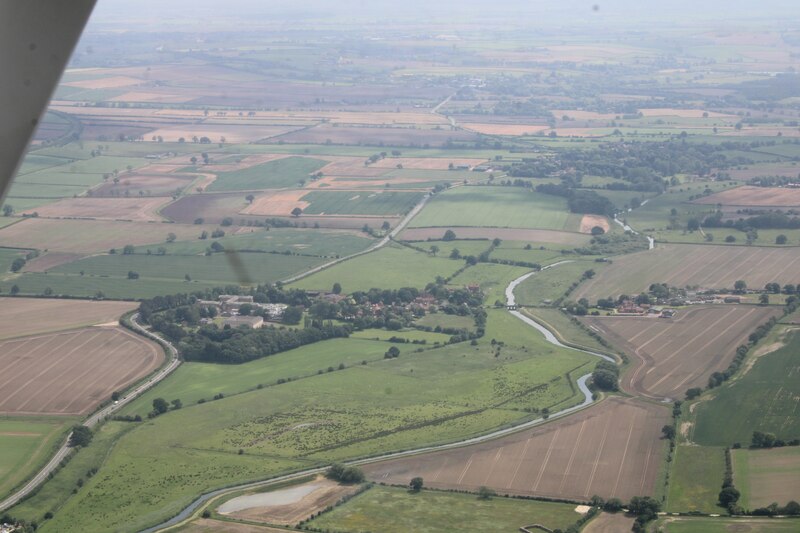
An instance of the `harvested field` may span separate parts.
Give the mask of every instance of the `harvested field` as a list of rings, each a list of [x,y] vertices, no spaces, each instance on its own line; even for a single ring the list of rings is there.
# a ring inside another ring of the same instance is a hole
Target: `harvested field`
[[[122,248],[125,244],[144,245],[164,242],[169,233],[174,233],[178,240],[196,239],[203,230],[210,230],[214,227],[190,224],[193,220],[187,225],[149,222],[127,222],[84,220],[60,220],[36,218],[31,218],[0,230],[0,246],[23,248],[32,248],[72,254],[80,254],[98,252],[106,252],[111,248]],[[32,261],[30,266],[35,266],[38,262]],[[40,259],[46,262],[47,254]]]
[[[130,196],[137,197],[141,195],[148,197],[155,196],[172,196],[176,190],[182,190],[193,182],[195,176],[189,176],[154,174],[142,174],[136,173],[122,176],[119,183],[107,182],[100,185],[92,190],[92,195],[96,197],[101,196]]]
[[[121,315],[136,308],[138,304],[131,302],[94,301],[33,298],[0,298],[0,339],[5,339],[107,323],[116,322]]]
[[[171,200],[163,197],[141,198],[93,198],[82,197],[78,198],[66,198],[36,209],[41,218],[68,218],[137,221],[162,221],[163,219],[156,211],[164,204]]]
[[[244,208],[241,212],[242,214],[263,216],[267,215],[288,217],[291,216],[291,212],[295,207],[299,207],[304,210],[311,204],[300,199],[308,193],[303,190],[281,190],[279,191],[269,191],[263,194],[259,194],[256,198],[253,203]]]
[[[783,176],[795,178],[800,174],[800,167],[796,163],[780,164],[766,163],[764,164],[754,164],[740,169],[736,168],[723,171],[729,174],[732,179],[744,181],[761,176]]]
[[[508,228],[452,227],[431,227],[427,228],[412,228],[404,230],[399,237],[403,240],[412,241],[439,240],[448,229],[453,230],[459,239],[488,239],[499,238],[503,240],[523,241],[572,245],[578,246],[586,244],[588,240],[586,235],[570,232],[550,230]]]
[[[358,485],[341,485],[336,482],[320,477],[312,482],[283,488],[268,492],[253,493],[237,497],[227,501],[218,508],[216,512],[235,518],[276,525],[293,526],[328,507],[333,505],[345,496],[352,494],[358,490]]]
[[[733,288],[735,281],[744,280],[751,287],[762,288],[766,283],[775,282],[782,284],[797,282],[797,270],[800,263],[800,248],[770,248],[725,246],[721,245],[659,244],[655,249],[626,255],[614,259],[614,267],[607,269],[592,279],[582,284],[574,293],[574,299],[586,298],[593,302],[598,298],[623,294],[637,294],[645,290],[653,283],[666,283],[671,286],[681,287],[696,285],[702,288]]]
[[[711,205],[720,204],[734,206],[775,207],[793,207],[800,206],[800,188],[757,187],[749,186],[741,186],[697,199],[692,203]]]
[[[372,164],[372,168],[385,168],[394,170],[400,163],[404,169],[431,170],[449,170],[451,164],[456,167],[462,166],[473,167],[487,161],[485,159],[467,158],[456,158],[452,159],[444,158],[418,158],[396,157],[382,159]]]
[[[501,494],[540,496],[587,500],[593,495],[625,499],[653,493],[663,445],[660,439],[661,427],[670,420],[667,408],[631,399],[613,397],[564,419],[495,440],[471,446],[367,465],[363,468],[369,479],[392,484],[407,485],[412,477],[421,476],[428,487],[476,491],[481,486],[491,487]]]
[[[593,227],[601,227],[606,233],[611,228],[607,217],[598,215],[584,215],[581,220],[580,225],[580,232],[583,233],[590,234]]]
[[[237,157],[231,162],[225,161],[202,166],[203,171],[212,172],[229,172],[246,169],[272,161],[291,157],[287,154],[258,154],[256,155],[250,155],[242,157]],[[184,163],[188,164],[189,162]]]
[[[482,123],[465,123],[460,125],[468,130],[488,135],[529,136],[538,134],[550,128],[547,124],[504,124]]]
[[[161,136],[167,142],[176,142],[182,137],[188,141],[195,137],[208,137],[212,143],[220,142],[223,136],[226,143],[242,143],[253,142],[278,136],[297,130],[297,126],[267,126],[240,124],[210,124],[204,123],[195,125],[183,125],[163,127],[154,131],[148,135]]]
[[[705,386],[711,373],[725,369],[735,354],[736,347],[745,342],[752,330],[779,312],[775,309],[765,307],[738,305],[719,305],[715,306],[696,306],[678,311],[674,319],[663,319],[655,316],[599,317],[583,318],[584,323],[637,360],[638,364],[622,377],[622,385],[625,390],[653,398],[681,398],[688,388]]]
[[[0,342],[0,365],[5,369],[0,382],[0,414],[15,414],[81,415],[89,412],[97,405],[108,398],[113,391],[122,389],[127,385],[155,370],[163,360],[163,352],[157,345],[118,327],[93,327],[74,331],[13,339]]]
[[[703,118],[704,113],[707,113],[708,118],[727,118],[738,121],[738,117],[734,115],[702,110],[703,109],[688,109],[666,108],[643,108],[638,110],[644,117],[654,117],[671,116],[683,118]]]
[[[743,494],[743,505],[749,508],[765,507],[776,501],[782,505],[791,500],[797,501],[800,497],[800,448],[796,447],[779,448],[756,450],[743,449],[733,450],[734,478],[735,485]]]
[[[360,157],[326,156],[324,157],[331,162],[319,170],[326,176],[366,177],[375,177],[384,176],[390,172],[395,168],[379,167],[375,165],[365,166],[364,164],[365,158]]]

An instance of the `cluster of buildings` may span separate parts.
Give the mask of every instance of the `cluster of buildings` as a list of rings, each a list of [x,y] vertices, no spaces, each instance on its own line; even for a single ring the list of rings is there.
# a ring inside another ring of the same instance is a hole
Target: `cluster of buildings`
[[[638,304],[634,301],[630,300],[624,300],[617,308],[617,314],[622,315],[636,315],[640,316],[649,315],[657,316],[660,318],[672,318],[676,315],[676,310],[662,307],[652,306],[649,304]]]
[[[219,316],[223,317],[223,326],[228,326],[235,328],[245,326],[255,329],[260,328],[264,325],[265,320],[276,321],[281,319],[288,305],[279,303],[261,303],[255,302],[252,296],[234,295],[220,295],[216,301],[206,300],[198,301],[200,305],[217,308]],[[248,314],[241,314],[242,306],[247,306]],[[201,320],[201,323],[211,323],[212,319],[206,318]]]

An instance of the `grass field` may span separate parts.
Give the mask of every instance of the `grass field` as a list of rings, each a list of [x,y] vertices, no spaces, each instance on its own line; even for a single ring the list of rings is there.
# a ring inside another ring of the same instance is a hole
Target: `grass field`
[[[158,280],[182,280],[186,274],[198,282],[223,284],[240,282],[240,272],[233,267],[226,253],[217,253],[209,256],[201,255],[186,256],[180,255],[99,255],[57,267],[51,271],[51,277],[57,279],[55,274],[62,274],[95,277],[114,277],[131,283],[131,294],[135,294],[135,285],[137,281]],[[324,261],[319,258],[267,253],[250,253],[242,252],[237,255],[246,273],[253,282],[260,283],[275,282],[307,269]],[[128,271],[137,272],[141,277],[137,280],[127,280]],[[54,283],[53,287],[58,293],[58,285]]]
[[[563,375],[589,362],[589,357],[546,345],[540,335],[529,328],[499,324],[489,334],[507,342],[499,358],[487,339],[474,346],[461,344],[368,363],[198,405],[191,405],[139,425],[116,444],[105,468],[55,517],[50,530],[71,531],[80,523],[81,530],[138,529],[176,511],[198,493],[214,487],[343,458],[378,453],[473,435],[531,416],[525,410],[574,403],[576,395]],[[249,366],[228,369],[230,383],[249,373]],[[151,394],[169,397],[171,384],[168,380]],[[176,374],[187,389],[192,389],[191,378]],[[288,367],[284,375],[296,374]],[[490,315],[490,323],[501,319]],[[146,410],[143,399],[138,408]]]
[[[136,253],[146,253],[148,249],[155,254],[159,247],[164,247],[168,255],[192,255],[203,254],[213,241],[217,241],[227,249],[235,250],[292,252],[305,255],[328,256],[346,256],[362,250],[373,244],[374,240],[361,233],[350,231],[332,231],[317,229],[285,228],[272,228],[266,232],[262,227],[248,233],[228,233],[224,237],[213,239],[199,239],[176,241],[172,243],[162,243],[137,247]]]
[[[0,275],[5,273],[10,272],[12,263],[15,259],[20,258],[24,258],[27,251],[16,249],[0,248]]]
[[[35,472],[49,457],[57,443],[59,443],[66,429],[74,419],[69,418],[43,417],[32,418],[12,417],[2,417],[0,421],[0,498]]]
[[[302,157],[287,157],[236,171],[219,173],[215,181],[208,187],[208,191],[224,191],[247,190],[292,187],[297,185],[300,180],[308,180],[310,174],[316,172],[328,163],[324,160]]]
[[[377,287],[388,289],[410,286],[422,289],[426,285],[434,281],[437,276],[447,277],[453,274],[464,263],[440,257],[436,257],[404,247],[391,245],[374,252],[343,262],[291,284],[291,286],[304,289],[329,290],[337,281],[341,284],[343,292],[348,293]]]
[[[346,503],[310,522],[311,526],[327,530],[344,531],[358,533],[371,531],[437,533],[457,530],[461,532],[517,532],[521,526],[537,523],[553,529],[565,529],[580,517],[574,510],[574,504],[553,503],[497,498],[489,500],[479,500],[474,495],[424,491],[416,494],[404,489],[377,486],[363,493]]]
[[[415,192],[373,191],[311,191],[300,199],[311,204],[302,210],[306,215],[368,215],[379,216],[396,215],[405,213],[421,200],[423,193]]]
[[[478,284],[485,295],[485,302],[489,304],[493,304],[498,300],[505,302],[505,288],[512,281],[530,271],[530,268],[507,265],[484,263],[480,263],[469,267],[462,272],[451,279],[449,283],[453,286],[462,287],[474,284]]]
[[[794,332],[789,335],[787,345],[758,359],[750,370],[740,378],[720,388],[712,399],[700,403],[696,408],[695,423],[691,437],[693,441],[705,445],[729,446],[738,441],[745,446],[750,443],[752,432],[756,430],[775,433],[779,438],[791,439],[800,437],[800,419],[797,415],[797,398],[800,393],[800,382],[796,378],[800,363],[800,334]]]
[[[128,280],[124,277],[97,277],[63,274],[26,273],[22,275],[0,282],[0,290],[7,293],[16,285],[20,290],[20,294],[27,295],[42,295],[47,289],[51,289],[54,296],[65,295],[77,297],[94,298],[99,291],[107,298],[118,299],[135,299],[150,298],[160,295],[186,293],[213,288],[220,285],[218,281],[203,283],[194,281],[190,283],[177,279],[150,279]]]
[[[800,525],[796,519],[783,519],[779,520],[759,518],[733,518],[671,517],[662,519],[658,523],[665,533],[736,533],[740,532],[755,533],[796,533]]]
[[[415,324],[434,328],[438,326],[444,328],[461,328],[470,329],[474,328],[474,321],[472,317],[468,316],[450,315],[442,313],[438,313],[434,314],[427,314],[421,318],[415,321]]]
[[[409,227],[483,226],[492,227],[531,228],[574,231],[579,230],[580,216],[568,212],[565,199],[558,197],[531,192],[526,189],[481,186],[455,188],[436,195],[411,222]]]
[[[582,327],[572,322],[569,315],[557,309],[545,307],[526,308],[522,312],[531,316],[537,321],[544,324],[559,337],[565,342],[589,349],[604,352],[610,351],[609,349],[601,344]]]
[[[490,258],[492,259],[514,261],[521,261],[531,263],[537,263],[543,266],[556,262],[565,258],[559,250],[547,249],[542,250],[537,246],[531,246],[531,249],[525,249],[527,243],[513,242],[503,242],[501,246],[492,251]]]
[[[607,264],[579,260],[558,265],[530,276],[517,287],[515,294],[517,302],[522,305],[529,305],[534,306],[541,305],[547,300],[552,301],[564,296],[571,284],[580,280],[583,273],[590,269],[600,273],[607,268]],[[573,292],[569,297],[577,300],[576,292],[580,292],[580,288]]]
[[[724,510],[717,506],[718,494],[725,474],[725,465],[724,448],[680,445],[676,449],[672,465],[666,510],[672,512],[681,512],[700,511],[706,513],[718,513]]]
[[[734,484],[741,493],[740,505],[747,509],[765,507],[776,501],[779,505],[784,505],[791,500],[797,501],[800,497],[800,447],[790,447],[759,450],[742,449],[732,450],[734,473]]]

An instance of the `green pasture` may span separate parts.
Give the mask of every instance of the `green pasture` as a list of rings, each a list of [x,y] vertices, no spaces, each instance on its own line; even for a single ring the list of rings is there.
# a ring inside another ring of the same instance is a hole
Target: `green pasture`
[[[734,484],[741,494],[739,502],[745,509],[751,509],[768,506],[774,502],[784,506],[789,500],[798,501],[798,495],[796,491],[797,483],[791,484],[791,480],[800,480],[800,447],[792,446],[778,448],[754,450],[745,448],[732,450],[734,477]],[[783,487],[775,492],[785,494],[784,498],[773,497],[775,493],[768,495],[758,493],[758,487],[753,488],[752,481],[757,476],[769,479],[772,488]],[[775,462],[771,465],[758,464],[758,459],[767,457]]]
[[[479,500],[475,495],[428,491],[414,493],[402,488],[376,486],[364,492],[342,505],[309,522],[311,526],[325,530],[344,531],[355,533],[378,531],[389,533],[398,532],[442,533],[452,531],[482,533],[487,531],[512,533],[519,531],[519,527],[537,523],[552,529],[565,529],[574,523],[579,516],[574,510],[574,504],[545,502],[497,497],[487,500]]]
[[[709,447],[689,445],[680,445],[676,447],[672,466],[666,508],[669,512],[683,512],[698,511],[706,513],[717,513],[724,512],[723,508],[717,506],[718,496],[725,473],[724,447]]]
[[[504,322],[515,318],[504,312],[488,318],[498,326],[474,347],[464,343],[415,353],[406,352],[396,359],[374,361],[236,395],[171,412],[140,424],[118,441],[101,472],[89,481],[45,527],[52,531],[137,530],[172,515],[200,493],[213,488],[338,460],[470,437],[533,416],[528,412],[579,402],[568,376],[582,371],[591,364],[590,356],[549,346],[535,330]],[[167,381],[155,388],[151,395],[171,398],[176,382]],[[237,370],[245,383],[251,367],[231,366],[226,381],[234,383]],[[499,353],[488,339],[494,337],[506,343]],[[190,388],[191,377],[177,376]],[[137,409],[148,410],[141,400]]]
[[[289,157],[271,161],[240,170],[219,173],[216,179],[206,190],[211,191],[228,191],[266,189],[294,187],[302,180],[308,180],[310,174],[315,173],[329,162],[323,160],[304,157]]]
[[[393,245],[337,264],[291,284],[292,287],[317,290],[328,290],[337,282],[341,284],[343,292],[347,293],[374,288],[390,289],[411,286],[421,289],[435,280],[437,276],[447,277],[453,274],[464,263],[441,257],[436,257],[404,247]]]
[[[749,371],[739,378],[715,390],[711,398],[698,404],[695,411],[695,425],[691,437],[693,441],[705,445],[730,446],[737,442],[745,446],[749,445],[753,431],[770,432],[785,440],[800,438],[800,419],[797,415],[797,399],[800,394],[800,380],[795,378],[800,368],[800,334],[793,331],[787,335],[787,344],[778,350],[760,357]]]
[[[9,248],[0,248],[0,276],[1,276],[10,272],[11,266],[13,261],[18,258],[24,258],[28,251],[24,250]]]
[[[5,495],[32,475],[46,462],[60,443],[66,429],[75,419],[71,418],[39,417],[2,417],[0,421],[0,497]]]
[[[743,530],[749,533],[796,533],[799,525],[796,519],[777,519],[743,517],[739,518],[673,517],[659,519],[658,524],[664,533],[735,533]]]
[[[564,198],[536,193],[526,189],[510,187],[469,186],[455,188],[435,195],[421,212],[410,222],[410,227],[455,227],[459,226],[476,227],[501,227],[532,228],[577,231],[581,216],[569,213]]]
[[[310,203],[303,211],[307,215],[365,215],[384,216],[399,215],[407,212],[422,199],[423,193],[413,192],[379,191],[375,192],[369,191],[328,191],[320,190],[310,192],[302,197],[301,201]]]
[[[415,324],[421,326],[434,328],[438,327],[445,328],[450,328],[467,329],[472,330],[474,327],[474,319],[470,316],[453,315],[442,313],[436,313],[432,314],[427,314],[414,322]]]
[[[505,304],[505,290],[508,284],[515,279],[531,271],[531,268],[508,265],[487,263],[479,263],[464,270],[449,281],[450,286],[461,287],[475,284],[479,285],[485,296],[485,302],[490,305],[494,304],[498,299]]]
[[[549,307],[531,307],[523,310],[523,313],[531,316],[535,320],[554,332],[555,335],[561,338],[564,342],[588,349],[603,352],[609,351],[609,349],[601,344],[582,327],[573,323],[570,316],[561,310]]]
[[[517,288],[515,295],[518,304],[533,306],[543,305],[546,299],[552,301],[564,296],[571,284],[580,280],[584,272],[591,269],[597,272],[607,267],[607,263],[598,263],[591,261],[575,260],[572,262],[561,264],[534,274],[521,283]]]

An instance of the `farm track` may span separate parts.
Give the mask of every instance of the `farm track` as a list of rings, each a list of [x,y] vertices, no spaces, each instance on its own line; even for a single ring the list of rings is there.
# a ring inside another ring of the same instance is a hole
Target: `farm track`
[[[134,388],[118,401],[101,409],[87,418],[82,424],[88,427],[93,427],[105,420],[113,413],[129,403],[172,373],[181,364],[177,350],[173,345],[139,325],[136,321],[138,312],[130,318],[135,330],[144,336],[157,341],[168,349],[170,358],[168,364]],[[69,433],[58,450],[46,465],[18,490],[0,503],[0,511],[4,511],[16,504],[29,495],[53,473],[72,450],[68,445],[72,433]]]

